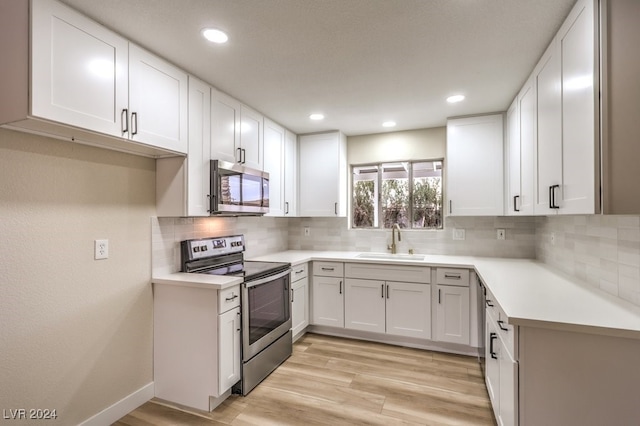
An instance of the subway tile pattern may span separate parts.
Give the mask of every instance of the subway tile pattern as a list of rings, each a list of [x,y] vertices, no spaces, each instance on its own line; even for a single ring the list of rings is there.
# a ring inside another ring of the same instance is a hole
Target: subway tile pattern
[[[445,219],[445,229],[436,231],[401,230],[402,241],[396,243],[398,252],[407,253],[410,248],[416,253],[429,254],[467,255],[493,257],[528,258],[535,258],[535,218],[527,217],[451,217]],[[391,242],[391,231],[376,229],[348,229],[347,218],[291,218],[289,224],[289,250],[328,250],[372,252],[387,252],[387,247]],[[465,229],[465,240],[453,240],[453,228]],[[497,240],[497,229],[506,229],[506,239],[502,241]],[[305,227],[309,227],[310,235],[305,237],[304,232]]]
[[[161,218],[153,217],[151,221],[152,233],[152,266],[154,275],[176,272],[180,270],[180,242],[184,240],[217,236],[241,234],[245,235],[246,257],[254,257],[287,250],[288,246],[288,219],[267,217],[221,217],[199,218]]]
[[[536,228],[536,257],[548,264],[566,273],[575,276],[593,286],[636,305],[640,305],[640,216],[582,215],[569,216],[543,217],[537,219]]]

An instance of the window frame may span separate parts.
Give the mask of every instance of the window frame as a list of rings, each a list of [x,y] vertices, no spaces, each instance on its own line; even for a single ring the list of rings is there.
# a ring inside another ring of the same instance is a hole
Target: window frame
[[[349,223],[351,229],[360,230],[388,230],[384,226],[382,199],[383,171],[383,165],[399,163],[408,163],[407,179],[409,187],[408,190],[408,205],[407,212],[410,226],[402,229],[408,230],[425,231],[440,231],[444,230],[444,189],[445,187],[444,158],[434,158],[430,159],[390,161],[370,163],[354,164],[350,164]],[[441,166],[440,171],[440,215],[441,213],[440,227],[435,228],[431,227],[414,227],[413,217],[414,213],[414,164],[419,163],[430,163],[440,162]],[[374,213],[373,226],[355,226],[354,221],[354,211],[355,205],[354,200],[356,183],[354,169],[366,167],[377,168],[376,179],[374,186],[374,193],[377,198],[374,202]]]

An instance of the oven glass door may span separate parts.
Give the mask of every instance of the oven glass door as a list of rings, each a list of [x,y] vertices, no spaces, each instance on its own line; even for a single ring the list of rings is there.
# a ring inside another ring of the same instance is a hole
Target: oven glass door
[[[243,358],[247,359],[253,356],[288,331],[291,325],[290,312],[289,283],[289,270],[275,277],[262,279],[257,285],[251,282],[245,283],[245,290],[243,296]]]

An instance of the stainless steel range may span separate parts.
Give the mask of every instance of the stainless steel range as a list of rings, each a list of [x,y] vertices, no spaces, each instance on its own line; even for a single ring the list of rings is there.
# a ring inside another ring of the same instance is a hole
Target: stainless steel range
[[[291,267],[289,263],[244,261],[245,244],[243,235],[187,240],[181,242],[182,272],[200,273],[243,277],[244,281],[241,286],[242,336],[242,379],[234,388],[234,392],[246,395],[278,366],[292,354],[290,291],[290,275]]]

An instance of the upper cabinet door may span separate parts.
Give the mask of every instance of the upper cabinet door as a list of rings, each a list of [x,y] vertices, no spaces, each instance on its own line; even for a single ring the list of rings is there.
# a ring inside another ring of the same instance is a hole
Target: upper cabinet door
[[[298,169],[298,148],[297,135],[287,130],[285,135],[284,189],[285,215],[289,217],[296,217],[298,209],[297,205],[298,193],[297,195]]]
[[[554,41],[543,56],[538,66],[534,72],[536,81],[537,105],[537,148],[536,177],[535,214],[540,215],[557,214],[557,209],[552,207],[550,196],[562,182],[562,106],[560,56]]]
[[[240,102],[229,96],[217,90],[212,88],[211,93],[211,159],[223,160],[234,163],[240,161],[240,159],[236,150],[240,148]]]
[[[536,128],[535,127],[535,93],[533,81],[531,78],[518,96],[518,102],[520,142],[520,195],[518,200],[518,206],[519,214],[528,215],[533,215],[534,199],[534,164],[535,160],[534,156]]]
[[[520,155],[520,135],[518,103],[517,97],[512,103],[507,112],[506,117],[507,122],[505,146],[507,151],[505,158],[507,162],[506,169],[507,176],[506,189],[507,198],[506,203],[506,210],[507,214],[512,215],[519,214],[519,204],[521,200],[521,195],[520,176],[521,172]]]
[[[135,45],[129,44],[129,92],[130,118],[129,129],[130,139],[186,154],[188,145],[188,75],[181,70]]]
[[[264,171],[269,173],[269,216],[285,216],[284,193],[284,153],[285,129],[268,119],[264,119]]]
[[[240,133],[241,156],[239,162],[249,167],[259,170],[263,170],[263,116],[245,105],[241,105],[241,112],[240,116],[241,120]]]
[[[504,190],[503,182],[504,178],[503,145],[503,114],[451,119],[447,123],[446,175],[448,204],[448,215],[461,216],[504,215]]]
[[[597,71],[595,66],[596,50],[594,11],[593,1],[584,0],[577,3],[570,16],[561,29],[559,35],[561,54],[562,106],[562,186],[556,197],[559,202],[560,213],[569,214],[592,214],[596,212],[595,201],[595,193],[599,186],[596,173],[597,167],[597,147],[596,140],[599,130],[596,120],[596,97]]]
[[[328,133],[305,135],[300,136],[299,145],[299,215],[305,217],[346,217],[346,190],[347,186],[346,145],[346,137],[337,131]]]
[[[32,28],[31,45],[32,53],[31,78],[32,84],[31,115],[110,135],[121,137],[126,126],[126,111],[128,103],[128,41],[60,3],[48,0],[32,2]]]

